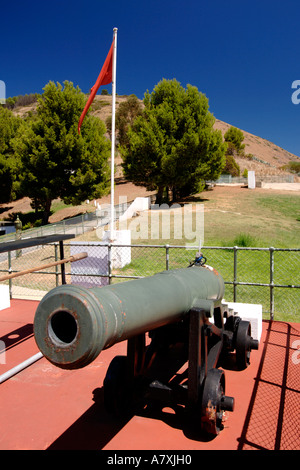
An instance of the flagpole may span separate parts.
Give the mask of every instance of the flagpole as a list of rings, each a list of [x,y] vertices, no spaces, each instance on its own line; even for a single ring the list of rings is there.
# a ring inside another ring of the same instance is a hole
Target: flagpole
[[[110,238],[112,242],[115,238],[114,223],[114,168],[115,146],[115,119],[116,97],[116,69],[117,47],[117,34],[118,28],[114,28],[114,36],[113,59],[112,82],[112,131],[111,154],[111,223]]]

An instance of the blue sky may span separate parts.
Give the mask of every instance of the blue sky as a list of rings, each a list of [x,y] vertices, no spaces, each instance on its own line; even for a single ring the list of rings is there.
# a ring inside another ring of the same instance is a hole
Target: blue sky
[[[271,141],[300,157],[300,104],[292,103],[292,83],[300,78],[299,46],[300,42],[299,0],[216,0],[212,2],[200,0],[115,0],[111,1],[91,0],[54,0],[50,2],[31,0],[15,0],[11,2],[1,2],[0,11],[0,79],[6,84],[6,97],[37,92],[42,93],[43,88],[50,80],[61,83],[65,80],[71,81],[84,92],[88,92],[96,80],[112,42],[113,28],[118,27],[117,76],[117,93],[121,95],[134,93],[142,99],[146,90],[152,91],[154,87],[162,78],[171,79],[176,78],[185,88],[188,83],[195,86],[208,97],[211,111],[215,117]],[[111,86],[104,86],[111,92]]]

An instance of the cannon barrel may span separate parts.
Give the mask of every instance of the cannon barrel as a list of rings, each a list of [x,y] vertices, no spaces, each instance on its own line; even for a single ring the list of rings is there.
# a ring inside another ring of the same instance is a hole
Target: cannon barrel
[[[221,276],[214,270],[207,267],[192,266],[192,267],[162,272],[150,277],[107,286],[88,289],[73,285],[63,285],[55,288],[45,295],[37,309],[34,321],[34,333],[36,342],[43,355],[53,364],[64,369],[75,369],[83,367],[90,363],[99,355],[101,351],[121,341],[126,340],[134,336],[180,320],[194,307],[203,309],[207,312],[207,316],[211,316],[215,306],[220,304],[224,294],[224,282]]]

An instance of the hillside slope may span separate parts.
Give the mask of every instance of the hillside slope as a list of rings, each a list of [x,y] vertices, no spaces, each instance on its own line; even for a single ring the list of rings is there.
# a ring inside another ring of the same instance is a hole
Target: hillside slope
[[[252,134],[241,129],[244,135],[245,153],[254,155],[253,160],[238,157],[236,159],[241,169],[241,175],[245,169],[256,171],[256,174],[265,176],[270,175],[287,175],[287,172],[279,169],[284,165],[291,161],[296,161],[298,157],[273,143],[261,137]],[[95,97],[95,99],[91,113],[104,121],[112,114],[112,97],[99,95]],[[231,125],[220,120],[216,119],[214,127],[216,129],[221,130],[224,137],[224,135]],[[117,96],[116,101],[116,107],[126,100],[128,96]]]
[[[285,175],[289,174],[279,169],[281,166],[286,164],[290,161],[295,161],[298,157],[290,153],[276,145],[260,137],[254,135],[243,130],[245,147],[245,153],[253,154],[257,160],[249,160],[242,158],[237,159],[242,173],[245,167],[249,170],[255,170],[257,175]],[[151,194],[146,189],[123,180],[122,175],[121,158],[116,154],[116,187],[115,194],[117,203],[119,196],[126,196],[130,201],[139,196],[147,196]],[[5,204],[0,204],[0,217],[2,220],[8,217],[16,218],[12,215],[20,212],[25,213],[31,211],[30,198],[24,198],[20,200]],[[97,95],[92,106],[91,113],[104,121],[111,115],[112,109],[112,97],[104,95]],[[79,206],[64,208],[54,213],[50,218],[50,222],[56,222],[76,215],[82,213],[95,210],[94,204],[87,204],[85,203]],[[30,112],[35,112],[37,103],[26,106],[18,107],[13,110],[14,114],[24,117]],[[221,130],[223,135],[231,125],[217,119],[214,128]],[[116,108],[122,103],[127,100],[127,96],[116,96]],[[106,204],[110,202],[110,195],[96,201],[101,204]],[[295,178],[295,181],[300,181],[300,178]]]
[[[236,160],[240,166],[242,175],[245,168],[249,170],[255,170],[256,174],[265,176],[270,175],[287,175],[288,173],[280,169],[284,165],[291,161],[296,161],[298,157],[273,143],[263,138],[250,133],[241,129],[244,135],[245,153],[254,155],[253,160],[238,157]],[[91,114],[99,118],[104,121],[112,114],[112,96],[108,95],[96,95],[91,108]],[[15,114],[23,117],[30,111],[34,111],[36,107],[36,103],[32,105],[25,106],[14,109]],[[216,119],[214,127],[222,132],[223,136],[231,125],[220,120]],[[116,96],[116,109],[123,102],[127,100],[127,96]],[[120,162],[117,158],[116,163],[120,167]]]
[[[236,159],[241,169],[241,175],[245,168],[256,171],[256,174],[265,176],[270,175],[283,175],[290,174],[279,168],[291,161],[296,161],[298,157],[273,143],[267,140],[252,134],[246,131],[242,130],[244,136],[245,154],[251,154],[258,160],[249,160],[244,158],[238,157]],[[224,135],[231,125],[217,119],[214,126],[217,129],[221,130],[222,134]]]

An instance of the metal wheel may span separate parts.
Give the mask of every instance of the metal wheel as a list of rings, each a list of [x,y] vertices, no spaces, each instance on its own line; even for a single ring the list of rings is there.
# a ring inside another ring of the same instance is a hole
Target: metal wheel
[[[250,356],[252,343],[251,332],[251,325],[249,321],[245,321],[241,320],[238,324],[236,336],[236,362],[239,369],[243,369],[247,368],[250,363]]]
[[[222,420],[223,418],[224,410],[233,411],[234,405],[234,398],[225,396],[225,375],[223,370],[219,369],[210,369],[204,381],[204,385],[202,394],[201,411],[201,428],[206,434],[213,435],[218,435],[223,428]]]
[[[128,375],[127,368],[128,361],[126,356],[116,356],[111,362],[109,366],[103,383],[104,389],[104,405],[107,411],[116,415],[119,416],[125,415],[129,411],[130,407],[131,396],[130,385],[127,379]]]

